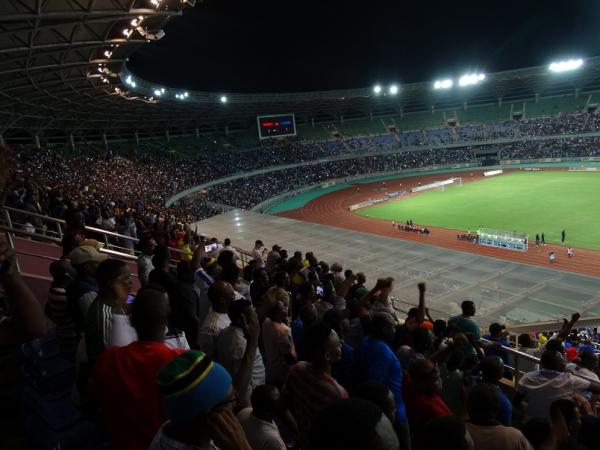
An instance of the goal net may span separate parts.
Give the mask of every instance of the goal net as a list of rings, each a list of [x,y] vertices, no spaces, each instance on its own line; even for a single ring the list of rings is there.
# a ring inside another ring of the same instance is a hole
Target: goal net
[[[424,185],[420,185],[411,189],[411,192],[419,192],[432,189],[438,189],[445,190],[446,187],[454,185],[462,185],[462,177],[458,177],[440,181],[438,181]]]

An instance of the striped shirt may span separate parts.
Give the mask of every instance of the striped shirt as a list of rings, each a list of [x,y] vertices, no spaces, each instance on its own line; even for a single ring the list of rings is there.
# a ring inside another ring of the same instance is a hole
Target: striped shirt
[[[67,304],[66,289],[62,287],[51,286],[48,295],[47,309],[49,317],[56,325],[56,333],[62,353],[70,360],[74,360],[79,338],[76,332],[74,324],[69,315]]]
[[[341,399],[347,399],[348,395],[345,389],[330,375],[314,372],[311,368],[311,364],[301,360],[290,369],[285,389],[290,401],[289,406],[292,414],[297,422],[300,433],[305,434],[309,432],[311,420],[317,415],[319,411],[329,404]]]
[[[98,297],[90,305],[86,319],[85,332],[85,338],[88,362],[93,366],[98,357],[109,344],[110,334],[112,323],[112,316],[113,314],[112,307],[104,303]]]

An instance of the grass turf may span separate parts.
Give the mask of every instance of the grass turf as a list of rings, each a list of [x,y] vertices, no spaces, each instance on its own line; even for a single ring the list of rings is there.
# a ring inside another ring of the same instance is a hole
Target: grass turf
[[[560,243],[560,231],[566,229],[566,245],[588,248],[600,249],[600,173],[570,172],[518,172],[505,174],[440,190],[427,191],[403,200],[393,201],[357,211],[359,215],[390,221],[403,222],[410,219],[417,224],[461,230],[474,230],[479,226],[509,231],[515,230],[528,233],[533,243],[536,233],[545,233],[546,242]],[[440,180],[447,179],[440,175]]]

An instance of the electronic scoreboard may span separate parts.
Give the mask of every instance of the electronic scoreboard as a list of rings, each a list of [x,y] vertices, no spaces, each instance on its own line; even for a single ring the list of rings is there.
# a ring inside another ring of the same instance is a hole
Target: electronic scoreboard
[[[296,131],[295,118],[294,114],[284,114],[280,115],[274,115],[258,116],[257,118],[259,137],[261,139],[275,138],[289,136],[296,136]]]

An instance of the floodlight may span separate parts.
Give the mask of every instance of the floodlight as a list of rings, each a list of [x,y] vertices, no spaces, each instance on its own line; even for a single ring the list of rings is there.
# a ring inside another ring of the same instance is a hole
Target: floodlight
[[[575,70],[581,67],[584,63],[583,59],[579,58],[580,59],[571,59],[562,61],[554,62],[549,66],[549,70],[555,73],[559,73],[569,71]]]
[[[226,96],[221,96],[220,99],[221,103],[226,103],[228,99],[227,98]]]
[[[136,82],[132,81],[130,84],[131,86],[135,88],[137,86]]]
[[[375,85],[373,89],[374,93],[376,94],[380,94],[382,90],[382,87],[379,85]]]
[[[473,85],[477,84],[485,79],[485,75],[483,74],[464,74],[459,80],[459,85],[462,86],[466,86]]]
[[[165,88],[161,88],[160,90],[162,94],[163,93],[164,95],[165,91]]]
[[[439,80],[434,83],[434,89],[448,89],[452,87],[454,83],[452,79],[446,79],[442,80]]]
[[[187,98],[189,95],[189,93],[188,92],[184,92],[183,96]]]
[[[395,95],[397,94],[399,90],[398,86],[394,84],[389,87],[389,92],[391,95]]]
[[[161,90],[157,89],[155,89],[154,92],[155,96],[157,96],[158,97],[162,95],[162,94]]]

